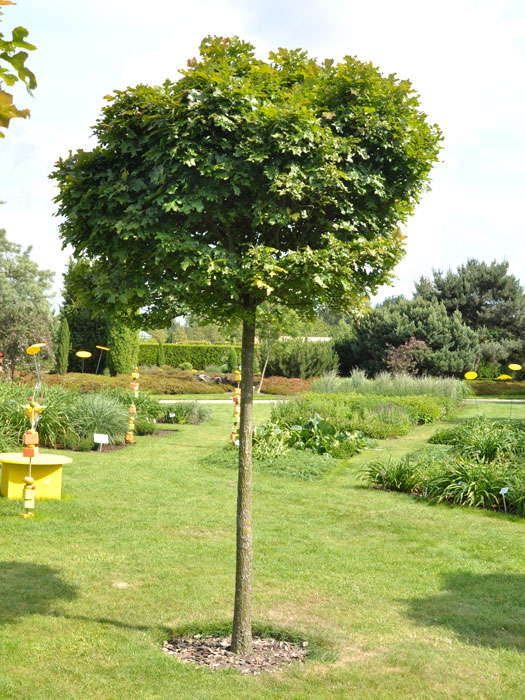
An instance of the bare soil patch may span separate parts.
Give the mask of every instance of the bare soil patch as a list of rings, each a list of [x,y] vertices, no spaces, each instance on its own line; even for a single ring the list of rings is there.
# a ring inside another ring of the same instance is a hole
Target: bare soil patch
[[[275,672],[284,666],[294,662],[304,662],[308,649],[308,642],[297,644],[287,641],[265,638],[254,637],[252,650],[249,654],[243,655],[235,654],[231,649],[231,636],[225,637],[203,637],[199,634],[192,637],[178,637],[164,643],[163,652],[175,656],[184,663],[191,663],[217,670],[227,668],[234,668],[245,674],[258,674],[262,672]]]

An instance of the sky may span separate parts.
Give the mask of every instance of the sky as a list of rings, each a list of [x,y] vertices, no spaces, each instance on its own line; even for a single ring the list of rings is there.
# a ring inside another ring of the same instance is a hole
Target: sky
[[[143,3],[136,0],[17,0],[16,6],[5,6],[0,31],[6,36],[18,24],[30,30],[28,40],[37,46],[26,62],[36,75],[38,86],[31,98],[22,87],[14,88],[16,107],[31,109],[31,119],[14,119],[0,144],[0,228],[6,229],[7,239],[33,249],[31,255],[41,268],[55,271],[55,306],[59,305],[63,273],[71,251],[62,250],[54,204],[55,186],[48,176],[58,158],[78,149],[91,149],[96,145],[91,133],[108,93],[141,83],[160,84],[167,78],[176,80],[187,59],[197,55],[201,39],[208,35],[237,36],[254,44],[260,59],[279,47],[305,49],[312,57],[341,59],[347,54],[374,64],[384,73],[411,80],[431,123],[438,123],[444,135],[443,149],[431,175],[431,187],[404,228],[407,255],[397,267],[395,284],[381,288],[375,302],[399,293],[411,298],[416,279],[432,276],[432,269],[453,270],[471,258],[487,262],[508,260],[509,270],[525,287],[525,128],[525,2],[519,0],[332,0],[149,0]]]

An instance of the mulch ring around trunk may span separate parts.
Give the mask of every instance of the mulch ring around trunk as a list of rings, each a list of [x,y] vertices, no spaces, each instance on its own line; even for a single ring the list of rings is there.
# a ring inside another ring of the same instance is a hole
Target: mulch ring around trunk
[[[192,637],[180,637],[165,642],[162,649],[166,653],[177,657],[180,661],[205,666],[213,670],[232,668],[236,669],[245,674],[258,674],[262,672],[274,672],[293,662],[304,662],[308,649],[308,642],[296,643],[268,638],[253,638],[253,649],[249,654],[243,655],[235,654],[231,649],[231,636],[225,637],[203,637],[199,634]]]

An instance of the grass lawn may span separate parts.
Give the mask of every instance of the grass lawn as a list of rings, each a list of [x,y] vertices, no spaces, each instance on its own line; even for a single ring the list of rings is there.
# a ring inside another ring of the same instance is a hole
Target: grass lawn
[[[254,475],[254,621],[310,641],[312,660],[270,675],[244,676],[234,671],[212,672],[179,663],[161,651],[162,642],[177,631],[223,629],[232,623],[236,473],[215,458],[229,437],[231,406],[217,405],[210,422],[195,426],[173,426],[169,436],[138,438],[136,446],[109,453],[72,453],[73,464],[64,468],[63,501],[38,501],[34,520],[20,519],[21,503],[0,498],[0,699],[5,700],[93,699],[100,700],[268,700],[273,698],[380,700],[514,700],[522,696],[525,673],[525,520],[483,511],[437,506],[402,494],[364,488],[357,475],[365,462],[388,453],[398,455],[419,449],[438,426],[422,426],[404,438],[377,443],[376,447],[338,466],[320,481],[303,482],[259,472]],[[454,420],[481,415],[509,417],[510,404],[469,404]],[[254,408],[257,423],[269,416],[269,404]],[[525,405],[512,405],[511,418],[525,418]]]

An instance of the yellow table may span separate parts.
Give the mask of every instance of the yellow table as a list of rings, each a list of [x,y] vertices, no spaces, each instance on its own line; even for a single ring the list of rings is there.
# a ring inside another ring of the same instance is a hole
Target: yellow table
[[[73,459],[59,455],[41,454],[31,459],[31,474],[35,481],[35,498],[40,499],[61,499],[62,465],[71,463]],[[24,456],[20,453],[2,453],[0,456],[1,470],[0,493],[9,499],[23,499],[24,477],[29,474],[29,458]]]

